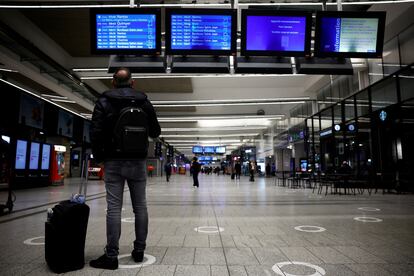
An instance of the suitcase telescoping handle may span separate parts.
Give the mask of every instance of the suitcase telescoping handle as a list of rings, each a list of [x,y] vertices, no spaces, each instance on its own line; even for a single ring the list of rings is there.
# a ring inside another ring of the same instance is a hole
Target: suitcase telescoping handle
[[[82,163],[81,176],[81,180],[79,188],[79,195],[83,195],[86,200],[87,190],[87,185],[89,173],[89,154],[86,154],[85,158]]]

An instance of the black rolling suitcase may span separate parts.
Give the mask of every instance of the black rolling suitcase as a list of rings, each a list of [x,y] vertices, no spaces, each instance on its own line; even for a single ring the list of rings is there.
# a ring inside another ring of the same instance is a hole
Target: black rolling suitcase
[[[46,261],[50,269],[56,273],[62,273],[75,270],[82,269],[85,263],[84,256],[86,235],[90,209],[84,202],[86,195],[86,190],[88,174],[88,159],[86,158],[82,167],[81,180],[79,191],[79,195],[73,196],[70,200],[62,201],[51,209],[48,210],[48,220],[45,224],[45,255]]]
[[[232,173],[231,175],[231,179],[234,180],[235,178],[235,173]]]

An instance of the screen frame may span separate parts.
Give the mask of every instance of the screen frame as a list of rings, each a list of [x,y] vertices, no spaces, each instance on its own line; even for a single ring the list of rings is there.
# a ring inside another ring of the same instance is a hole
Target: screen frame
[[[237,56],[237,9],[186,9],[177,9],[171,8],[165,10],[165,50],[167,55],[201,55],[224,56]],[[173,14],[188,15],[230,15],[232,24],[231,29],[232,30],[231,37],[231,45],[230,50],[195,50],[171,49],[171,17]]]
[[[215,146],[204,146],[203,148],[203,152],[209,154],[214,154],[215,152]],[[210,149],[211,147],[212,151],[206,151],[206,148]]]
[[[89,26],[90,30],[90,41],[91,53],[97,55],[105,54],[106,55],[117,55],[121,54],[132,55],[161,55],[161,9],[159,8],[92,8],[89,14],[90,18],[90,22]],[[156,45],[155,49],[97,49],[96,36],[96,14],[137,14],[135,15],[144,14],[152,14],[156,15]]]
[[[310,47],[311,41],[312,14],[311,12],[303,11],[299,12],[295,11],[284,11],[272,10],[250,9],[243,9],[241,17],[241,48],[240,52],[242,56],[269,56],[292,57],[308,57],[311,55],[311,51]],[[305,17],[306,26],[305,31],[305,46],[304,51],[286,51],[264,50],[247,50],[247,16],[284,16],[301,17]]]
[[[202,154],[204,152],[204,148],[201,146],[193,146],[192,149],[192,153],[195,154]],[[195,153],[194,148],[197,147],[201,148],[201,152],[196,152]]]
[[[32,141],[34,142],[30,142],[29,155],[29,160],[28,169],[31,171],[35,171],[39,170],[40,160],[41,155],[42,151],[41,143],[40,142],[36,142]],[[37,158],[36,162],[32,162],[38,167],[34,168],[31,168],[31,167],[32,149],[34,144],[38,145],[38,151]]]
[[[29,141],[20,139],[17,139],[16,141],[16,145],[14,165],[14,169],[17,171],[22,171],[27,170],[28,166],[28,155]],[[19,141],[26,143],[25,148],[25,163],[24,168],[18,168],[16,167],[17,163],[16,156],[17,158],[17,147],[19,143]]]
[[[43,171],[49,171],[51,166],[50,167],[51,161],[52,146],[51,144],[43,143],[45,144],[41,144],[41,156],[39,158],[40,164],[39,169]],[[49,158],[48,156],[49,162],[47,164],[48,168],[46,169],[41,168],[43,167],[43,151],[45,147],[45,146],[49,146]]]
[[[382,58],[383,52],[384,37],[385,25],[386,12],[359,12],[337,11],[318,11],[316,15],[314,54],[315,57],[326,57],[349,58]],[[372,53],[348,52],[327,52],[321,51],[321,33],[323,28],[321,22],[323,17],[333,18],[378,18],[377,42],[376,47],[376,52]]]

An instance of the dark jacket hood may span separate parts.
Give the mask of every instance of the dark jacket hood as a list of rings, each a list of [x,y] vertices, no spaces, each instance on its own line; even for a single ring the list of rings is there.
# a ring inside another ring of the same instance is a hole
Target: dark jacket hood
[[[129,88],[118,88],[107,91],[103,93],[103,97],[104,96],[109,99],[122,100],[135,100],[139,102],[143,102],[143,101],[147,100],[147,96],[145,93],[137,91],[133,89],[128,87]]]

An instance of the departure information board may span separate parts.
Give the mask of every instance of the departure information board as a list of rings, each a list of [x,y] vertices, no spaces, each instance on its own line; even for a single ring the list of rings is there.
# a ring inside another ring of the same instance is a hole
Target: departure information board
[[[151,50],[156,49],[156,14],[96,14],[96,50],[133,49]]]
[[[231,43],[232,33],[232,19],[230,15],[207,15],[201,14],[197,15],[187,14],[171,14],[171,50],[231,50],[232,42]]]
[[[321,32],[321,51],[328,52],[347,52],[370,53],[375,53],[377,50],[377,39],[379,19],[375,18],[340,18],[326,17],[321,19],[321,24],[323,27],[323,32]]]

